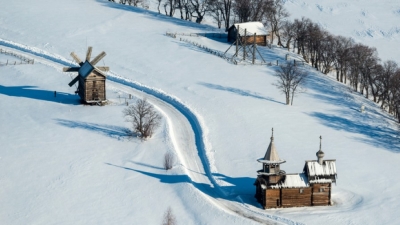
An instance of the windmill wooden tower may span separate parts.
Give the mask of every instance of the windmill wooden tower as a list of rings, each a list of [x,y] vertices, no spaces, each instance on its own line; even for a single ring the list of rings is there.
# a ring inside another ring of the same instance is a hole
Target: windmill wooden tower
[[[102,102],[106,100],[105,82],[106,80],[106,72],[109,71],[109,67],[103,67],[95,66],[100,60],[106,56],[106,54],[104,51],[91,60],[92,47],[88,47],[85,62],[84,62],[73,52],[70,54],[75,61],[79,64],[79,67],[64,67],[63,70],[65,72],[78,72],[78,74],[68,85],[71,87],[77,82],[79,81],[77,89],[75,93],[78,93],[80,97],[82,102],[90,104],[97,104]]]

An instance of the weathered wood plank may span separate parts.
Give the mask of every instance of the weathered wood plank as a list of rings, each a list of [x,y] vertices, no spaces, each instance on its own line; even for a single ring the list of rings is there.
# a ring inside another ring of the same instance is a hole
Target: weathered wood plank
[[[102,52],[91,61],[90,64],[94,66],[95,65],[104,57],[106,56],[106,54],[104,51]]]
[[[81,66],[83,65],[83,63],[81,59],[73,52],[70,53],[72,54],[70,54],[75,61]]]

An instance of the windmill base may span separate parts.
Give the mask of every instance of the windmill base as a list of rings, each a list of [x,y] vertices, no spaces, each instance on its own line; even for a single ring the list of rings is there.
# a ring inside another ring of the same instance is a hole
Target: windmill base
[[[97,100],[87,101],[81,100],[81,103],[85,105],[92,105],[90,106],[95,105],[102,106],[106,105],[108,101],[106,100]]]

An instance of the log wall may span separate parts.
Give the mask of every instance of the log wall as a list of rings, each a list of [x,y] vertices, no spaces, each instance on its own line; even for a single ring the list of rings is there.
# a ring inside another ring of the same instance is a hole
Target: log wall
[[[294,207],[311,206],[311,198],[312,190],[311,186],[306,188],[288,188],[282,189],[281,199],[282,203],[282,207]]]
[[[317,206],[323,206],[330,205],[331,191],[331,184],[329,183],[325,183],[327,184],[312,184],[312,205]]]
[[[97,72],[98,71],[94,71],[86,78],[84,88],[84,97],[83,99],[86,103],[87,101],[100,100],[106,100],[105,79],[105,77]]]
[[[261,36],[256,36],[256,44],[259,45],[266,46],[267,42],[266,44],[266,36],[264,35],[259,35]],[[254,42],[254,37],[252,36],[249,36],[245,37],[241,37],[241,42],[244,44],[246,40],[246,44],[249,45],[253,44]]]
[[[275,208],[280,207],[280,189],[266,189],[265,192],[265,202],[264,207],[267,208]]]

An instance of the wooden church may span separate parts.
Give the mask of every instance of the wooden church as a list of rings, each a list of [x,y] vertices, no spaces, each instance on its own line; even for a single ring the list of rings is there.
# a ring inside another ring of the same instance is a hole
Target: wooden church
[[[336,183],[337,174],[336,173],[336,160],[323,160],[324,153],[321,149],[321,145],[322,137],[320,137],[320,148],[316,155],[318,160],[306,160],[302,173],[296,173],[288,174],[280,168],[281,164],[285,163],[285,160],[280,159],[275,147],[273,133],[273,129],[270,143],[264,158],[256,160],[262,164],[262,169],[258,171],[258,175],[254,184],[256,187],[256,192],[255,196],[258,202],[262,205],[264,209],[273,208],[292,207],[315,206],[324,206],[331,205],[331,197],[332,183]]]
[[[109,67],[103,67],[95,66],[106,54],[105,52],[101,52],[98,56],[91,60],[92,47],[89,47],[87,51],[85,62],[83,62],[73,51],[71,54],[72,58],[79,64],[79,67],[64,67],[63,72],[78,72],[78,74],[69,84],[70,88],[78,81],[78,86],[75,93],[79,94],[80,98],[83,103],[92,104],[96,104],[104,102],[106,99],[106,91],[105,87],[106,81],[106,72],[109,71]]]

